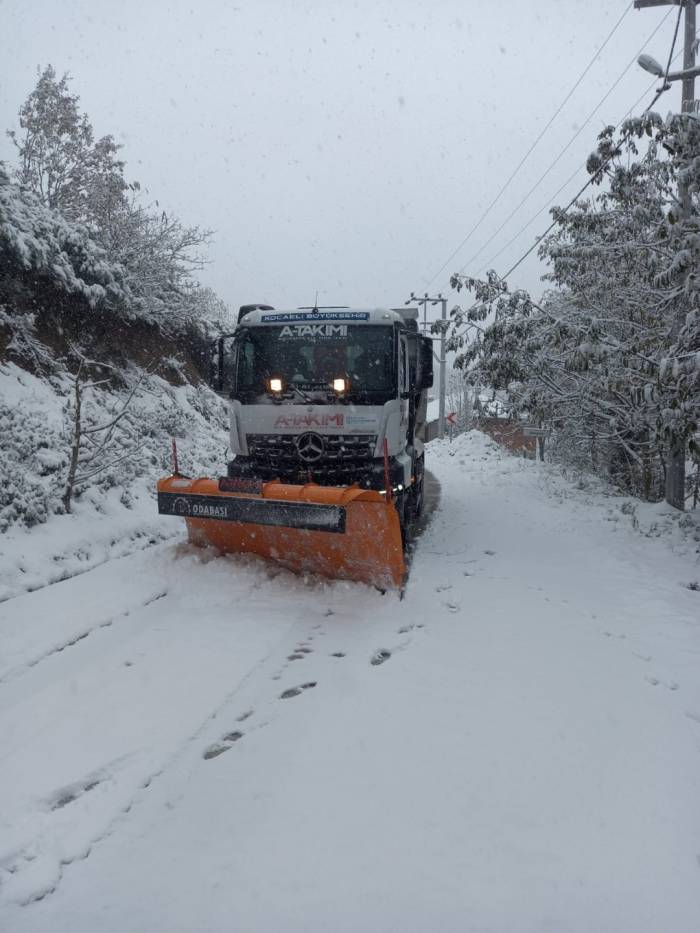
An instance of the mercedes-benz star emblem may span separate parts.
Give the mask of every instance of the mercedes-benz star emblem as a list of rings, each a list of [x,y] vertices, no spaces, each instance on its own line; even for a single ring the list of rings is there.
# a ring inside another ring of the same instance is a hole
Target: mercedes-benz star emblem
[[[315,433],[310,432],[300,435],[296,442],[297,450],[300,458],[308,463],[316,462],[324,455],[324,443],[322,437]]]

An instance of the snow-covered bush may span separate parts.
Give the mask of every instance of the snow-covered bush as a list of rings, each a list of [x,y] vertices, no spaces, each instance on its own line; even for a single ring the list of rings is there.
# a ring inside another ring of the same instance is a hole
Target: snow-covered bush
[[[0,534],[17,522],[30,526],[46,521],[50,514],[61,511],[59,491],[64,480],[64,472],[67,461],[67,450],[62,441],[61,432],[49,423],[39,408],[28,408],[24,405],[8,404],[0,400],[0,474],[3,478],[0,488]]]
[[[107,491],[118,488],[125,508],[130,504],[132,486],[145,477],[152,489],[156,479],[170,470],[170,438],[178,438],[182,468],[194,474],[216,475],[225,468],[228,444],[226,407],[208,387],[188,385],[174,387],[157,375],[132,368],[118,385],[101,385],[85,391],[82,413],[86,429],[110,423],[125,404],[133,387],[137,386],[125,413],[96,459],[89,459],[108,432],[84,436],[73,498],[78,504],[87,498],[95,505]],[[76,375],[57,365],[51,378],[34,376],[11,363],[0,366],[0,476],[0,533],[15,525],[32,526],[46,521],[51,515],[65,512],[64,497],[74,430],[73,386]]]

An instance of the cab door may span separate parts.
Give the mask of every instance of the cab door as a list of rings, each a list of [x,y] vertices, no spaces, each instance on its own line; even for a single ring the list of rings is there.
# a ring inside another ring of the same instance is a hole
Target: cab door
[[[409,417],[409,403],[411,391],[411,376],[410,355],[407,337],[401,333],[400,337],[399,356],[399,391],[402,433],[408,429]]]

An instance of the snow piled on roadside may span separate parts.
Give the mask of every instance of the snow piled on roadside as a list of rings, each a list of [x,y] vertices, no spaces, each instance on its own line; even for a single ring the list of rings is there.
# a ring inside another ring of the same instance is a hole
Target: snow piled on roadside
[[[42,379],[10,363],[0,366],[0,474],[3,478],[0,502],[0,600],[70,577],[113,557],[118,557],[177,534],[172,522],[158,518],[155,503],[155,479],[170,472],[170,437],[177,438],[181,470],[194,475],[219,474],[226,465],[228,441],[225,405],[206,386],[173,386],[154,374],[144,377],[124,422],[123,440],[118,433],[110,460],[115,462],[78,491],[71,515],[64,515],[61,500],[65,485],[70,448],[70,417],[65,408],[71,400],[70,376],[64,369]],[[86,405],[86,416],[98,424],[107,422],[126,397],[127,391],[93,390]],[[117,464],[120,448],[126,450],[136,436],[142,442],[133,456]],[[128,374],[138,379],[138,370]]]
[[[576,509],[577,513],[588,513],[588,517],[594,521],[603,521],[629,528],[648,538],[660,538],[675,552],[681,555],[700,557],[700,510],[681,512],[664,502],[649,503],[622,492],[603,479],[559,463],[536,463],[543,485],[553,500]]]

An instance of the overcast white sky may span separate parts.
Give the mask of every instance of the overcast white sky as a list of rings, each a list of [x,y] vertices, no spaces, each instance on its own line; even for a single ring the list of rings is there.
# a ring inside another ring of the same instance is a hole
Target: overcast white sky
[[[138,179],[154,199],[185,221],[215,230],[210,263],[200,277],[233,306],[262,299],[279,307],[313,303],[317,290],[320,304],[395,305],[427,285],[489,204],[632,0],[357,0],[259,0],[178,2],[159,0],[0,0],[0,128],[15,128],[17,110],[36,82],[36,68],[50,63],[73,76],[72,88],[99,135],[111,133],[122,143],[128,179]],[[667,17],[646,50],[665,63],[670,48],[676,7],[628,12],[614,36],[494,210],[442,274],[429,284],[431,292],[448,287],[449,273],[469,263],[465,271],[476,273],[539,211],[579,165],[580,171],[555,202],[563,204],[587,178],[582,165],[602,125],[618,122],[653,80],[634,64],[532,197],[476,259],[472,259],[594,110],[661,21]],[[546,210],[491,264],[501,273],[506,271],[550,221]],[[532,256],[510,280],[539,294],[542,269]],[[663,113],[679,105],[677,85],[660,103]],[[0,159],[14,160],[11,143],[0,139]]]

